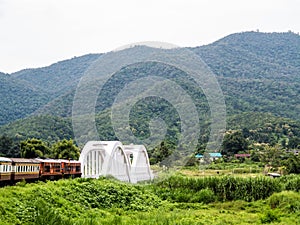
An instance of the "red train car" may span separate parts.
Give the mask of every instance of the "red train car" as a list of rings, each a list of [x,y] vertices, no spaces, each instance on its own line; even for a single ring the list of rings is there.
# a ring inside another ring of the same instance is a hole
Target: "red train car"
[[[62,168],[62,172],[64,177],[81,177],[81,163],[79,161],[71,160],[61,160]]]
[[[0,157],[0,183],[2,183],[7,182],[11,180],[12,167],[12,163],[11,159],[3,157]]]
[[[63,175],[62,170],[62,165],[60,160],[52,159],[35,159],[40,162],[40,178],[43,179],[47,179],[54,180],[62,178]]]
[[[39,178],[40,163],[39,161],[34,159],[18,158],[11,158],[13,168],[12,170],[11,179],[14,183],[14,181],[18,181],[24,179],[24,180],[37,179]]]
[[[4,185],[17,182],[24,179],[28,181],[41,180],[56,180],[60,179],[64,177],[70,177],[74,178],[77,177],[81,177],[81,165],[80,161],[71,160],[53,159],[37,159],[15,158],[10,158],[0,157],[0,185]]]

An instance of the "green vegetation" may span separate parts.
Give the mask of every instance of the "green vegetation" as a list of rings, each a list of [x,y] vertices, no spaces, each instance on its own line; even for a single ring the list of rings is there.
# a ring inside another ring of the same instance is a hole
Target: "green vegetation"
[[[49,154],[50,153],[50,149],[45,143],[40,140],[34,139],[27,139],[29,140],[23,141],[20,144],[21,156],[25,158],[31,158],[42,157]]]
[[[53,158],[60,159],[79,159],[80,154],[80,150],[79,149],[72,140],[68,140],[64,139],[64,140],[57,142],[53,144],[52,149],[53,152],[51,157]]]
[[[0,134],[7,136],[18,142],[24,140],[32,138],[40,139],[44,141],[51,142],[51,143],[57,141],[64,139],[73,139],[73,133],[71,121],[70,119],[63,118],[45,115],[41,115],[39,116],[29,117],[22,120],[18,120],[13,123],[0,127]]]
[[[9,75],[0,73],[0,97],[1,95],[0,102],[0,125],[3,125],[15,120],[23,118],[30,114],[34,112],[40,107],[44,105],[47,101],[47,96],[40,88],[31,86],[30,84],[26,83],[14,78]]]
[[[0,224],[6,225],[21,224],[27,225],[52,224],[68,224],[72,225],[83,224],[95,225],[106,224],[151,224],[155,225],[178,224],[182,225],[193,224],[282,224],[299,224],[300,208],[299,204],[300,196],[299,190],[289,190],[287,181],[296,180],[300,182],[300,176],[288,176],[283,179],[274,179],[266,177],[248,178],[217,177],[203,178],[191,178],[174,175],[166,179],[148,184],[133,185],[103,178],[99,179],[71,179],[45,183],[41,182],[29,184],[22,182],[15,186],[0,188]],[[248,187],[251,193],[247,193]],[[240,188],[236,189],[238,183]],[[227,200],[233,198],[232,202]],[[255,196],[246,197],[252,194]]]
[[[40,140],[34,139],[35,138],[31,139],[27,139],[26,141],[22,141],[20,144],[20,152],[22,157],[27,158],[38,158],[36,157],[43,158],[65,159],[72,159],[76,160],[79,159],[80,154],[80,150],[79,149],[72,140],[67,140],[65,139],[61,141],[59,141],[50,146],[46,143]]]
[[[217,76],[222,89],[226,96],[227,109],[230,114],[235,114],[243,112],[268,112],[274,115],[298,120],[299,104],[299,100],[296,99],[299,94],[299,73],[300,65],[299,57],[300,35],[291,32],[283,33],[242,32],[244,33],[233,34],[223,38],[209,45],[196,48],[193,50],[199,54]]]

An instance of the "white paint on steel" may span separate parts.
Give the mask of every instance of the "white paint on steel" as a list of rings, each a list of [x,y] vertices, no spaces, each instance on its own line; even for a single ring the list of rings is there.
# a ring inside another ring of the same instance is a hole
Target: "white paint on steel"
[[[153,174],[150,168],[149,158],[146,149],[144,145],[124,145],[125,153],[127,156],[129,160],[130,164],[130,171],[132,182],[135,183],[141,181],[152,180],[153,178]]]
[[[150,167],[148,155],[146,149],[143,145],[127,145],[123,146],[121,142],[117,141],[88,141],[82,150],[79,161],[81,162],[82,177],[89,178],[98,178],[101,176],[112,176],[119,180],[124,181],[135,183],[141,181],[149,180],[153,179],[153,175]]]

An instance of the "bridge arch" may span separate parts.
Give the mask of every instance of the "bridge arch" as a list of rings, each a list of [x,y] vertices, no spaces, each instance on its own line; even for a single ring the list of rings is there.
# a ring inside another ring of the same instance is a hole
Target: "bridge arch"
[[[97,178],[101,176],[106,176],[111,175],[119,180],[124,181],[131,182],[130,171],[130,164],[126,155],[124,151],[124,148],[121,142],[117,141],[88,141],[82,150],[79,160],[81,164],[82,177],[89,178]]]
[[[153,178],[153,174],[151,169],[148,155],[147,151],[144,145],[136,145],[130,144],[132,145],[124,145],[124,150],[130,164],[130,168],[131,182],[134,183],[141,181],[152,180]]]

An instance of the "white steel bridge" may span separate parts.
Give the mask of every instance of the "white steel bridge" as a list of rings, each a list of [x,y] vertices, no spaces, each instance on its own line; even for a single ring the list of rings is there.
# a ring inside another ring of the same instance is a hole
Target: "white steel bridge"
[[[143,145],[124,145],[118,141],[89,141],[84,147],[81,153],[79,161],[81,162],[82,177],[89,178],[97,178],[101,176],[112,176],[119,180],[134,183],[141,181],[152,180],[153,178],[153,174],[150,168],[149,160],[148,155],[146,149]]]

